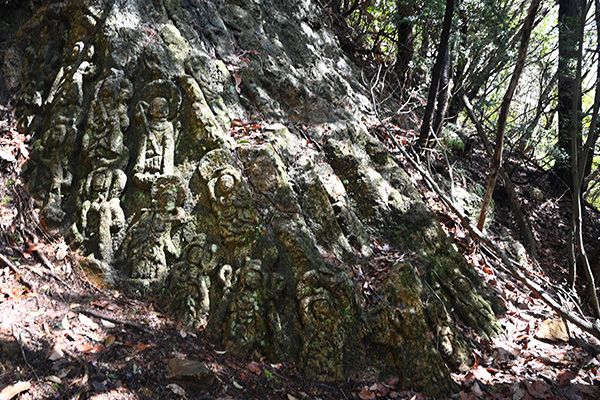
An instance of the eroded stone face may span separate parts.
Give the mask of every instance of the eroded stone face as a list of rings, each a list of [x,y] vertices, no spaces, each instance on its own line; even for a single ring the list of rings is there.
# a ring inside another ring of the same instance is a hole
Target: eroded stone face
[[[128,2],[73,0],[43,9],[23,30],[11,48],[7,63],[22,65],[20,75],[10,75],[11,87],[20,87],[16,100],[21,128],[37,138],[31,159],[29,187],[41,215],[50,225],[77,238],[88,262],[102,268],[111,284],[137,294],[159,296],[189,325],[205,326],[210,336],[226,343],[231,350],[257,358],[297,361],[307,374],[330,383],[348,378],[378,380],[389,374],[402,376],[404,387],[415,385],[435,396],[448,391],[449,365],[460,369],[469,362],[467,345],[450,323],[457,316],[480,333],[494,334],[497,330],[491,298],[468,264],[454,252],[408,179],[379,141],[370,136],[361,122],[370,109],[364,90],[352,77],[353,67],[343,55],[316,4],[312,1],[246,2],[191,2],[188,8],[176,2]],[[374,240],[416,254],[410,262],[395,264],[373,300],[362,295],[370,285],[363,272],[371,268]]]

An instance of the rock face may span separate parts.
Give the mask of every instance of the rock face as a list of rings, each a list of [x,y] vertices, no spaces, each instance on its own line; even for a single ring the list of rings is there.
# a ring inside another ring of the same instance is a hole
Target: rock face
[[[497,333],[496,304],[465,260],[454,250],[403,171],[361,122],[371,111],[364,89],[352,77],[360,75],[343,55],[318,6],[310,0],[209,1],[195,0],[70,0],[44,6],[21,30],[5,57],[7,84],[15,90],[20,127],[36,138],[29,168],[29,189],[43,218],[79,242],[88,264],[102,269],[110,283],[135,294],[161,296],[175,314],[192,326],[206,325],[209,334],[238,353],[275,360],[296,360],[308,375],[330,382],[400,376],[403,386],[439,395],[450,389],[449,369],[464,368],[470,361],[469,348],[453,324],[457,318],[484,336]],[[383,267],[375,262],[386,254],[408,254]]]

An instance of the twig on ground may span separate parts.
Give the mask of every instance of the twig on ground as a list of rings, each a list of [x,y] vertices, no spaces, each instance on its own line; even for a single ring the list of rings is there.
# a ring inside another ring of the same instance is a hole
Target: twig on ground
[[[94,311],[81,309],[79,311],[85,314],[111,322],[116,324],[120,324],[140,331],[147,334],[153,334],[150,330],[142,326],[133,323],[112,318],[100,313]]]
[[[89,369],[86,362],[83,359],[72,352],[66,349],[62,350],[72,358],[76,359],[84,370],[84,375],[77,384],[78,384],[79,388],[75,394],[71,398],[71,400],[80,400],[81,396],[87,387],[87,384],[89,380]]]
[[[25,278],[23,276],[15,265],[6,257],[2,254],[0,254],[0,261],[7,266],[10,270],[14,272],[19,282],[25,286],[33,292],[35,291],[34,288],[33,284],[31,283]]]
[[[32,252],[42,261],[42,263],[46,270],[45,272],[50,276],[65,286],[67,286],[67,283],[54,272],[54,267],[50,262],[42,251],[36,249]]]
[[[11,326],[13,336],[19,345],[20,347],[22,356],[25,363],[33,373],[35,377],[39,380],[39,376],[37,375],[36,371],[30,363],[28,362],[23,345],[21,341],[21,335],[16,333],[15,325]]]

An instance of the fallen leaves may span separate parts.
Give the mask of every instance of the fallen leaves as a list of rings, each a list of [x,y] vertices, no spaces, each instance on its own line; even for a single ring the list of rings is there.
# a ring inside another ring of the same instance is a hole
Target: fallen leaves
[[[167,376],[169,378],[182,378],[188,380],[192,378],[206,386],[210,386],[215,381],[216,377],[213,371],[207,367],[207,365],[203,362],[193,360],[189,360],[177,358],[171,358],[168,362],[169,372]]]
[[[558,383],[559,387],[564,387],[571,383],[571,379],[572,381],[577,375],[577,373],[573,371],[569,370],[562,370],[564,371],[559,371],[557,375],[558,379]]]
[[[399,393],[395,389],[400,380],[398,377],[390,377],[386,383],[376,382],[368,386],[363,386],[359,388],[356,394],[361,400],[372,400],[378,398],[388,398],[395,399],[399,397]]]
[[[376,398],[376,394],[372,391],[366,387],[365,387],[359,391],[358,394],[359,398],[363,400],[372,400]]]
[[[64,354],[63,349],[58,346],[55,345],[50,353],[47,358],[51,361],[56,361],[64,357]]]
[[[170,390],[175,394],[181,396],[185,396],[186,394],[185,390],[179,385],[174,383],[170,383],[172,384],[168,384],[166,387]]]
[[[92,320],[92,319],[81,313],[79,313],[78,317],[80,322],[85,326],[93,330],[95,330],[99,329],[99,325]]]
[[[63,243],[60,243],[56,251],[55,257],[57,261],[61,261],[64,260],[68,253],[68,249],[69,249],[68,245],[66,243],[62,242]]]
[[[32,385],[28,382],[20,381],[13,385],[8,386],[0,392],[0,400],[9,400],[13,398],[19,394],[30,389]]]

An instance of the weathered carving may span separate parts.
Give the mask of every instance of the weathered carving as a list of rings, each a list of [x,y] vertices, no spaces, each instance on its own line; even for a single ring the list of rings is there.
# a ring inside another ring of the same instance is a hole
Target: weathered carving
[[[170,279],[170,291],[173,296],[171,303],[179,314],[183,314],[183,318],[186,323],[197,326],[205,325],[210,309],[210,292],[211,284],[210,277],[219,265],[216,255],[217,245],[208,243],[205,234],[199,234],[184,250],[183,260],[174,265]],[[224,277],[224,284],[231,286],[231,278]]]
[[[207,153],[201,161],[199,169],[202,176],[206,180],[213,212],[217,219],[223,241],[228,245],[251,244],[260,229],[259,219],[250,196],[242,181],[241,174],[233,165],[231,158],[224,150],[218,149]]]
[[[326,381],[340,381],[344,378],[343,361],[344,350],[348,337],[345,325],[345,319],[353,313],[356,306],[351,283],[346,274],[341,273],[335,274],[328,270],[310,270],[303,275],[296,289],[296,295],[299,302],[299,308],[302,326],[302,348],[299,362],[317,378]],[[342,315],[343,311],[350,315]]]
[[[120,204],[120,197],[125,187],[127,176],[122,170],[104,167],[100,167],[89,174],[84,186],[81,198],[85,199],[81,205],[79,219],[81,233],[85,236],[87,248],[91,249],[97,259],[104,262],[109,263],[113,260],[114,255],[123,240],[124,230],[126,223],[124,213]]]
[[[94,73],[95,67],[90,61],[93,54],[93,46],[86,47],[82,42],[77,42],[73,48],[72,53],[67,56],[67,65],[61,68],[55,78],[45,103],[51,116],[47,129],[40,140],[34,144],[34,158],[37,162],[31,187],[34,191],[48,192],[42,208],[42,215],[54,222],[60,222],[64,219],[65,213],[63,209],[63,196],[67,194],[72,184],[73,176],[71,169],[72,157],[75,151],[75,145],[78,133],[78,127],[81,123],[83,118],[83,77]]]
[[[180,92],[173,83],[166,81],[155,81],[145,90],[152,98],[149,103],[144,100],[137,103],[136,110],[136,116],[144,128],[134,168],[133,182],[140,188],[146,190],[150,188],[152,184],[160,175],[173,175],[174,167],[174,156],[176,137],[176,130],[173,121],[181,103],[181,96]]]
[[[152,208],[145,210],[138,221],[131,226],[124,243],[126,267],[126,273],[130,278],[155,281],[160,283],[164,280],[167,270],[166,251],[176,255],[176,250],[171,239],[171,229],[173,222],[185,220],[185,213],[183,207],[186,197],[186,190],[179,178],[175,176],[162,176],[155,181],[151,189],[152,203]]]
[[[112,74],[98,84],[93,102],[88,117],[88,126],[82,140],[82,152],[86,165],[92,168],[104,166],[110,166],[120,169],[125,169],[129,156],[129,149],[123,144],[123,134],[128,128],[130,123],[128,115],[128,101],[132,98],[133,90],[131,82],[124,76],[123,71],[113,69]]]
[[[50,129],[44,133],[41,139],[34,143],[32,156],[36,161],[36,166],[33,172],[30,186],[33,191],[40,191],[40,197],[45,201],[42,210],[42,215],[55,222],[61,222],[66,214],[62,209],[62,197],[71,187],[73,175],[69,164],[76,138],[77,130],[74,120],[57,114],[50,124]],[[48,194],[44,197],[46,189]]]
[[[229,315],[225,330],[224,339],[237,353],[250,354],[265,347],[267,331],[266,306],[267,301],[266,294],[266,281],[261,261],[247,258],[245,267],[236,270],[236,283],[233,298],[229,306]]]
[[[81,121],[83,113],[81,107],[83,101],[83,81],[84,77],[93,75],[96,70],[96,66],[90,62],[94,52],[94,45],[86,46],[83,42],[79,41],[74,46],[66,61],[68,63],[61,68],[55,78],[45,103],[53,109],[58,109],[54,112],[65,112],[62,110],[69,110],[69,114],[75,118],[77,126]]]

